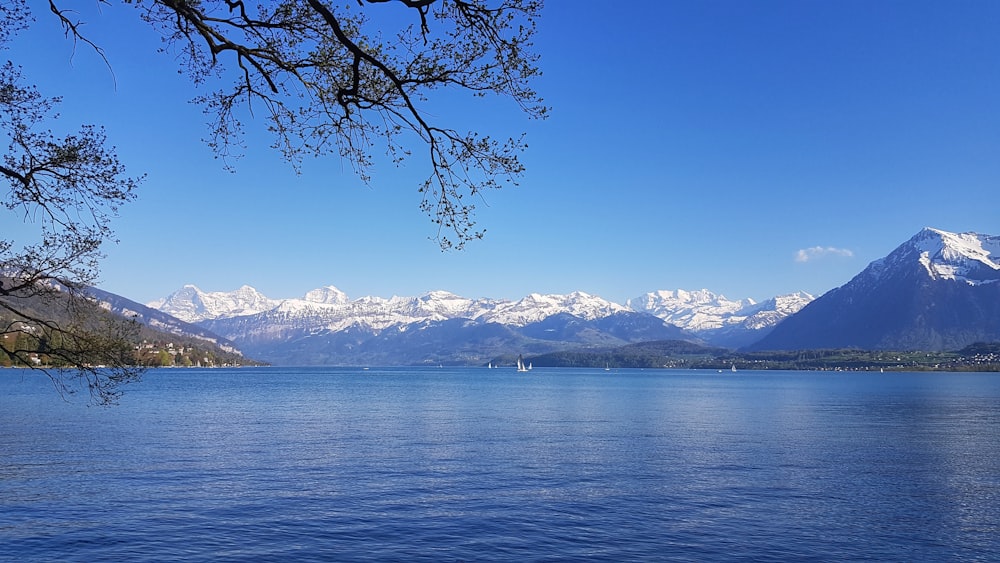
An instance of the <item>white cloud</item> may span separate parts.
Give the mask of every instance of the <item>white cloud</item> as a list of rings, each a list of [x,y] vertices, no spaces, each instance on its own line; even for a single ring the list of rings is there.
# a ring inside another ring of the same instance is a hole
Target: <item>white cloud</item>
[[[795,257],[795,262],[804,262],[830,255],[845,257],[853,257],[853,252],[849,249],[817,246],[798,250]]]

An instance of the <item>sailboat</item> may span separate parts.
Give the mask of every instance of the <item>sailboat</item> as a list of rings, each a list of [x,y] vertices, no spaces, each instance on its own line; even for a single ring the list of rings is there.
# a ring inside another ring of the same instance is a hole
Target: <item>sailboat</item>
[[[523,362],[523,358],[520,354],[517,360],[517,371],[520,372],[526,372],[530,370],[531,368],[530,363],[527,367]]]
[[[734,363],[731,367],[731,371],[734,372],[738,371],[737,370],[735,366],[735,364]]]

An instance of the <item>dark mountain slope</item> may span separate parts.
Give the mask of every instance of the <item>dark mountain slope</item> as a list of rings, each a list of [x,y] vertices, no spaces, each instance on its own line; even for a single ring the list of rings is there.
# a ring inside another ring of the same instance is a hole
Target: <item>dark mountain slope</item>
[[[874,262],[848,283],[820,297],[777,326],[772,333],[749,348],[755,350],[774,350],[832,348],[919,350],[934,351],[959,348],[975,342],[1000,340],[1000,267],[996,263],[1000,237],[969,233],[957,234],[931,229],[925,229],[882,259]]]

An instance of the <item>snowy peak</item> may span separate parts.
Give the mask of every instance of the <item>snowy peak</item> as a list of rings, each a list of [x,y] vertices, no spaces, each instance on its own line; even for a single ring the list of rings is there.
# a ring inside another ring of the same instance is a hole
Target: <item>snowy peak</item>
[[[257,335],[287,333],[298,330],[339,332],[353,327],[377,332],[393,327],[401,328],[414,324],[462,319],[481,324],[496,324],[517,328],[540,322],[557,315],[570,315],[586,321],[602,319],[623,313],[649,314],[665,322],[709,338],[726,330],[725,338],[732,340],[734,331],[758,334],[763,329],[770,328],[813,299],[805,293],[775,298],[759,304],[751,299],[733,301],[704,289],[695,291],[680,290],[651,292],[621,305],[581,291],[563,295],[532,293],[517,301],[489,299],[470,299],[445,291],[432,291],[417,297],[363,297],[352,300],[333,285],[311,290],[302,298],[276,300],[267,298],[248,285],[232,292],[206,293],[191,284],[149,306],[191,323],[203,322],[233,338],[219,323],[228,319],[241,320],[233,325],[241,331],[252,325]]]
[[[925,228],[904,245],[917,253],[919,262],[932,279],[954,280],[966,282],[971,285],[1000,282],[1000,237],[971,233],[953,233],[931,228]]]
[[[737,348],[756,341],[786,318],[796,313],[814,299],[812,295],[802,292],[780,296],[758,303],[752,299],[732,300],[704,289],[696,291],[655,291],[627,301],[633,310],[650,313],[674,325],[686,330],[715,345]]]
[[[516,302],[498,302],[494,311],[483,316],[484,321],[514,326],[521,326],[540,321],[557,314],[566,313],[588,320],[606,317],[619,312],[628,312],[629,308],[580,291],[565,295],[532,293]]]
[[[249,315],[268,310],[276,306],[277,302],[270,300],[251,286],[245,285],[232,292],[204,292],[197,287],[189,284],[165,298],[149,303],[147,306],[169,314],[181,320],[192,323],[204,320]]]
[[[305,301],[313,303],[328,304],[334,305],[339,304],[346,304],[349,300],[347,294],[335,287],[330,285],[307,292],[304,297]]]
[[[652,304],[672,304],[721,306],[725,307],[732,306],[742,307],[754,304],[753,300],[731,301],[706,289],[691,291],[679,289],[677,290],[661,290],[649,293],[628,302]]]
[[[816,298],[807,292],[795,292],[795,293],[778,296],[772,299],[774,303],[774,309],[779,312],[788,315],[793,314],[801,309]]]
[[[678,290],[674,291],[656,291],[628,300],[627,305],[633,310],[652,314],[670,323],[689,330],[696,331],[718,329],[730,323],[734,317],[746,318],[749,309],[754,309],[757,304],[751,299],[732,301],[721,295],[714,294],[706,289],[695,291]]]
[[[745,328],[751,330],[760,330],[774,327],[785,318],[796,313],[815,299],[812,295],[805,292],[797,292],[770,299],[760,304],[754,311],[739,322]]]
[[[411,300],[411,309],[415,315],[426,314],[437,320],[452,318],[476,318],[491,308],[490,301],[474,300],[462,297],[449,292],[439,290],[427,293],[420,297]]]
[[[828,292],[777,326],[765,337],[752,345],[757,350],[793,350],[825,348],[844,348],[906,350],[956,350],[976,342],[994,342],[1000,338],[1000,273],[997,262],[1000,238],[968,232],[959,234],[927,228],[899,246],[884,258],[874,261],[860,274],[844,285]]]

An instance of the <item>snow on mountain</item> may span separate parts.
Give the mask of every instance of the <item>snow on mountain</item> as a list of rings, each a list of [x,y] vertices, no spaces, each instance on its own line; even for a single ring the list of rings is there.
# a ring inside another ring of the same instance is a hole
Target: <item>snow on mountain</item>
[[[745,329],[758,331],[773,327],[785,318],[796,313],[816,298],[806,292],[797,292],[791,294],[775,297],[759,304],[756,311],[743,318],[739,323]],[[730,317],[734,319],[739,317]]]
[[[1000,251],[1000,237],[973,233],[958,234],[926,227],[883,258],[876,260],[846,284],[828,292],[779,325],[771,332],[752,346],[756,349],[787,350],[791,349],[838,348],[916,350],[953,350],[978,342],[993,342],[1000,337],[1000,274],[997,258]]]
[[[145,306],[115,294],[96,288],[87,288],[87,294],[96,299],[100,307],[123,317],[134,319],[145,325],[162,332],[184,337],[205,341],[217,346],[224,351],[239,355],[243,354],[233,344],[197,325],[185,322],[172,315],[164,313],[150,306]]]
[[[902,268],[915,264],[933,280],[955,280],[974,286],[1000,282],[1000,236],[985,235],[970,232],[964,233],[955,233],[927,227],[885,257],[874,261],[859,275],[859,283],[878,283],[880,279]]]
[[[605,317],[628,308],[582,292],[576,292],[566,295],[548,295],[532,294],[518,301],[486,299],[473,300],[444,291],[433,291],[418,297],[397,297],[385,298],[370,296],[352,300],[332,285],[308,292],[303,299],[272,300],[265,297],[247,285],[233,292],[207,293],[192,285],[187,285],[165,299],[153,302],[147,306],[172,314],[185,321],[194,322],[268,313],[270,317],[302,320],[309,319],[331,330],[338,330],[356,323],[377,330],[392,326],[422,321],[438,321],[456,318],[474,319],[508,325],[520,326],[541,320],[557,313],[568,313],[588,320]]]
[[[807,293],[794,293],[759,302],[750,299],[732,300],[705,290],[654,291],[619,304],[582,292],[559,295],[530,294],[519,300],[469,299],[444,291],[432,291],[418,297],[364,297],[352,300],[333,285],[313,290],[301,298],[277,300],[267,298],[248,285],[233,292],[204,293],[192,284],[149,306],[188,322],[197,323],[237,342],[276,347],[289,343],[288,355],[302,339],[337,340],[344,350],[370,346],[373,350],[403,335],[413,344],[424,329],[463,343],[473,331],[494,344],[506,338],[543,340],[557,334],[572,339],[587,331],[590,344],[609,338],[625,341],[636,336],[623,329],[613,334],[591,322],[622,316],[621,326],[636,327],[656,317],[714,345],[737,348],[750,345],[778,332],[785,340],[772,339],[773,345],[792,346],[787,335],[805,331],[799,317],[815,317],[818,310],[834,315],[815,326],[816,342],[840,345],[884,346],[888,343],[930,347],[962,341],[927,324],[933,315],[925,314],[919,330],[903,327],[888,336],[874,336],[864,341],[849,338],[861,334],[865,326],[906,318],[917,303],[956,303],[951,308],[941,307],[942,314],[965,320],[983,318],[982,327],[966,328],[965,332],[981,338],[992,334],[993,291],[1000,286],[1000,237],[967,233],[958,234],[926,228],[884,258],[873,262],[849,284],[817,300]],[[850,319],[839,313],[863,301],[866,305]],[[984,293],[959,299],[957,286]],[[834,321],[843,321],[837,339],[830,340]],[[658,323],[648,338],[667,338]],[[430,348],[450,346],[441,339],[426,344]],[[959,330],[942,322],[947,331]],[[929,288],[941,284],[951,288]]]
[[[542,321],[558,314],[568,314],[587,321],[606,318],[619,313],[645,313],[711,340],[715,334],[725,331],[720,341],[742,343],[752,337],[742,333],[757,335],[799,309],[813,298],[807,294],[795,294],[757,303],[750,299],[734,301],[706,290],[690,291],[656,291],[631,300],[622,305],[579,291],[564,295],[532,293],[519,300],[469,299],[444,291],[433,291],[418,297],[383,297],[368,296],[352,300],[332,285],[310,291],[302,298],[277,300],[266,298],[248,285],[229,293],[206,293],[189,284],[165,299],[148,305],[189,322],[201,322],[230,338],[282,338],[292,334],[345,331],[353,328],[376,333],[394,327],[400,330],[423,323],[461,319],[518,328]]]
[[[714,345],[737,348],[750,344],[774,328],[778,323],[799,310],[813,300],[813,296],[803,292],[780,296],[758,303],[752,299],[732,300],[704,289],[696,291],[655,291],[627,301],[632,310],[650,313],[689,332]]]
[[[332,285],[320,288],[307,292],[304,297],[304,300],[312,303],[333,304],[343,304],[349,301],[347,294]]]
[[[147,304],[149,307],[171,315],[186,322],[195,323],[203,320],[250,315],[265,311],[274,307],[278,302],[269,299],[250,286],[245,285],[232,292],[204,292],[194,285],[187,285],[165,298]]]
[[[933,279],[945,279],[963,281],[971,285],[1000,282],[1000,237],[970,233],[953,233],[931,228],[926,228],[908,242],[919,252],[919,261]]]
[[[751,299],[733,301],[704,289],[696,291],[677,290],[673,291],[655,291],[629,300],[625,303],[633,310],[640,312],[647,312],[684,329],[696,332],[717,329],[741,320],[756,311],[757,304]]]
[[[495,311],[482,315],[482,321],[518,327],[537,322],[556,314],[567,313],[588,320],[606,317],[619,312],[629,312],[628,308],[580,291],[566,295],[542,294],[533,293],[516,302],[497,302]]]
[[[467,318],[472,319],[477,318],[490,311],[496,302],[492,300],[475,300],[466,298],[444,291],[432,291],[420,297],[408,300],[408,312],[415,316],[429,315],[432,320],[443,320],[453,318]]]
[[[317,299],[314,292],[307,293],[307,299],[288,299],[280,301],[272,310],[259,313],[273,324],[289,325],[301,328],[321,328],[325,330],[338,331],[353,326],[357,326],[376,331],[383,330],[391,326],[402,326],[424,321],[440,321],[456,318],[477,318],[492,310],[497,302],[490,300],[472,300],[442,291],[434,291],[419,297],[399,297],[385,298],[369,296],[353,300],[344,298],[328,299]]]

